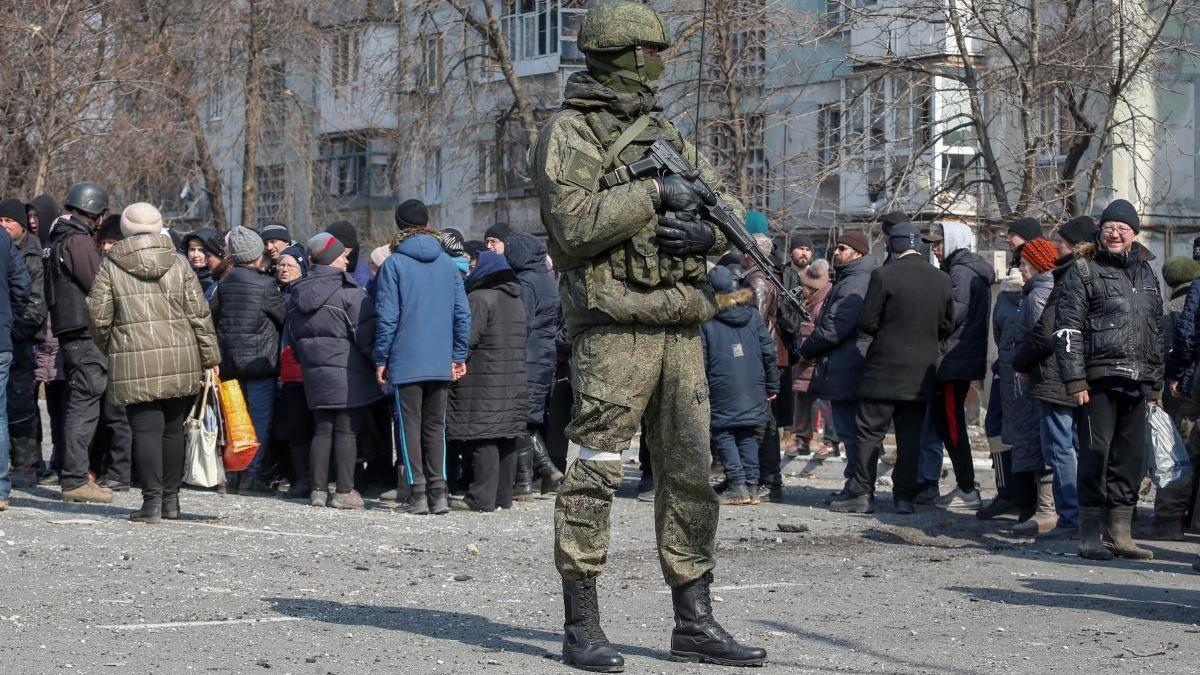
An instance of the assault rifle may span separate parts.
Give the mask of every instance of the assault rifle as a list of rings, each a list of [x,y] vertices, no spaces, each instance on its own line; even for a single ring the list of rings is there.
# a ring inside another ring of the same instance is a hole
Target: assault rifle
[[[749,257],[763,270],[770,283],[775,286],[784,301],[806,322],[812,321],[811,316],[804,306],[802,298],[788,291],[774,273],[774,267],[766,255],[759,250],[755,242],[731,207],[700,179],[700,174],[668,141],[660,139],[654,142],[648,150],[646,156],[627,165],[630,177],[642,178],[652,176],[679,175],[688,180],[702,200],[700,217],[716,226],[736,248]],[[798,286],[797,293],[802,293],[802,289]]]

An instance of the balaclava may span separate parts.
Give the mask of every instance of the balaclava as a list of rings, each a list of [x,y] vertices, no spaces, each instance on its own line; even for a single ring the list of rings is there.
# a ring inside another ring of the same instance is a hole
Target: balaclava
[[[596,80],[618,92],[636,94],[657,92],[665,64],[661,57],[647,55],[643,47],[639,46],[611,52],[594,52],[587,54],[588,71]]]

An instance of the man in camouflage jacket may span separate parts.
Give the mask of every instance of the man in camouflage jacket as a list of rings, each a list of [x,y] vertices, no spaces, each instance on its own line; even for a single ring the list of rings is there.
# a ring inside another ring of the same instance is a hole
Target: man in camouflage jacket
[[[654,140],[666,139],[700,171],[702,179],[720,193],[722,187],[713,169],[661,114],[654,97],[664,65],[657,51],[670,45],[662,19],[643,4],[614,1],[589,10],[577,40],[587,59],[588,71],[572,75],[566,86],[563,108],[542,129],[529,157],[552,257],[558,270],[565,322],[573,344],[574,415],[566,434],[580,451],[561,485],[555,511],[555,561],[563,580],[566,611],[564,650],[565,662],[587,670],[619,673],[624,662],[600,629],[595,582],[607,557],[610,506],[623,475],[621,457],[644,419],[656,481],[655,522],[662,571],[673,592],[676,624],[672,637],[672,658],[735,665],[761,665],[766,651],[740,645],[713,620],[709,595],[719,503],[709,484],[709,405],[699,325],[716,314],[714,294],[706,279],[705,255],[724,252],[727,239],[697,214],[701,201],[689,182],[676,175],[632,180],[625,166],[643,157]]]

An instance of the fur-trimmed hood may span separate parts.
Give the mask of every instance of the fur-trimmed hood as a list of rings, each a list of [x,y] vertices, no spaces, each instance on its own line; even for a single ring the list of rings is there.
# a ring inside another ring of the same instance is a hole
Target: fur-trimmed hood
[[[756,311],[754,304],[754,294],[752,290],[747,288],[728,293],[715,295],[718,307],[718,313],[715,319],[731,326],[744,326],[749,322]]]

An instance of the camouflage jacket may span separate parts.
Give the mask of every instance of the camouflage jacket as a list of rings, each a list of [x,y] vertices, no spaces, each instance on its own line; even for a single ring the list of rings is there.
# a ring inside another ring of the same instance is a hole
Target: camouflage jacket
[[[589,326],[609,324],[696,325],[715,316],[716,304],[706,279],[703,255],[682,258],[659,252],[654,233],[658,218],[651,198],[654,188],[649,179],[640,179],[601,190],[600,178],[614,167],[605,165],[606,150],[626,128],[643,115],[650,115],[649,125],[612,160],[618,166],[642,158],[651,142],[666,138],[701,171],[702,178],[741,214],[741,205],[726,192],[713,167],[688,144],[670,122],[660,118],[653,97],[619,93],[598,83],[586,73],[575,73],[567,84],[564,107],[547,122],[530,154],[530,168],[541,203],[541,217],[549,237],[549,252],[560,275],[560,291],[568,330],[572,335]],[[711,254],[723,253],[729,243],[719,231]]]

